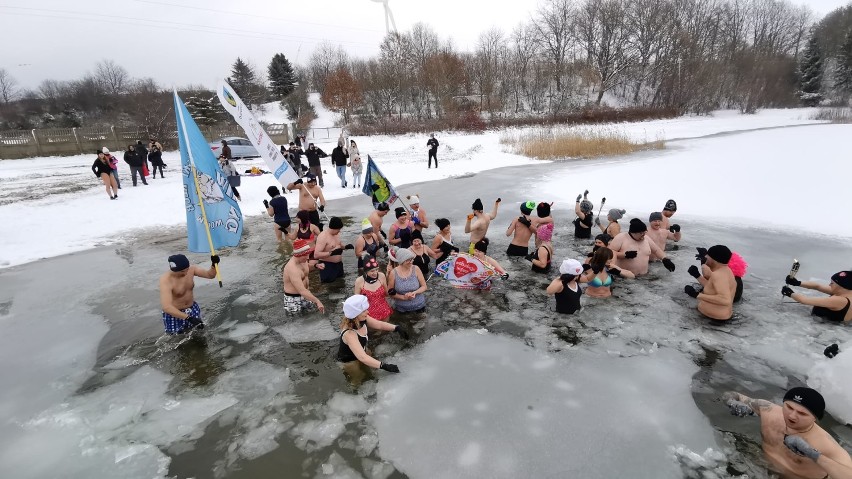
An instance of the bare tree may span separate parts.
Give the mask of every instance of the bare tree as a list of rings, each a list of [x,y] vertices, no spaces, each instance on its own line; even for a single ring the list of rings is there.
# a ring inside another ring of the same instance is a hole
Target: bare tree
[[[495,107],[500,107],[495,103],[495,94],[500,86],[501,68],[501,60],[505,58],[506,46],[506,40],[502,31],[495,27],[480,35],[474,59],[474,66],[471,70],[472,76],[476,81],[480,95],[480,110],[486,110],[493,115]]]
[[[329,75],[340,68],[346,67],[349,62],[348,56],[340,45],[335,45],[329,42],[324,42],[317,46],[312,54],[308,63],[308,71],[309,79],[315,91],[322,93],[324,89],[326,80]]]
[[[599,106],[605,93],[622,82],[625,74],[637,59],[630,33],[624,21],[627,15],[625,0],[586,0],[577,17],[577,25],[578,39],[587,55],[587,61],[595,70],[599,78],[598,94],[595,103]]]
[[[13,77],[4,69],[0,67],[0,100],[7,104],[13,101],[18,97],[19,89],[17,80]]]
[[[545,4],[539,8],[532,24],[536,28],[540,45],[550,65],[551,72],[557,91],[561,92],[563,87],[563,76],[565,72],[565,65],[567,56],[572,49],[575,36],[572,30],[572,18],[575,12],[574,6],[571,0],[547,0]]]
[[[126,93],[130,77],[126,69],[109,59],[100,61],[96,66],[95,73],[95,77],[101,86],[102,90],[109,95],[120,95]]]

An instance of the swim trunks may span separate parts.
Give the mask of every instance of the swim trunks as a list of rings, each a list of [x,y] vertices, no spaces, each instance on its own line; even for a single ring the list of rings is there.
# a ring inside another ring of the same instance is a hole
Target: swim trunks
[[[188,332],[193,328],[193,324],[184,319],[176,318],[165,312],[162,312],[162,318],[164,325],[165,334],[182,334]],[[187,314],[201,319],[201,314],[200,307],[197,302],[193,302],[191,307],[180,310]]]
[[[300,295],[292,295],[288,293],[285,293],[284,300],[284,308],[287,313],[297,313],[310,308],[314,306],[314,304]]]

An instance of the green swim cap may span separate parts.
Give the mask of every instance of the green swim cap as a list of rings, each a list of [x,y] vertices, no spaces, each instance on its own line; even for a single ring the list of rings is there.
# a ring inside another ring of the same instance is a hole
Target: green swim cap
[[[371,223],[369,219],[368,218],[364,218],[361,223],[362,231],[363,233],[372,232],[373,228]]]
[[[527,201],[523,203],[522,203],[520,207],[522,213],[525,214],[529,214],[534,210],[535,210],[537,205],[536,202],[532,201]]]

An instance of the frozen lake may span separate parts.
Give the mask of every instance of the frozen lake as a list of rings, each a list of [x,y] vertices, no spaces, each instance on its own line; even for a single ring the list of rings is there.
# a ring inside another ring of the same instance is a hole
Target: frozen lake
[[[5,477],[253,478],[262,477],[615,477],[650,478],[767,476],[760,452],[757,420],[732,418],[717,397],[727,389],[778,401],[789,386],[803,384],[814,366],[832,367],[821,354],[826,345],[852,339],[848,328],[813,320],[804,306],[784,303],[779,291],[794,256],[802,262],[801,279],[826,280],[852,252],[848,240],[791,227],[705,219],[707,206],[682,207],[676,218],[686,235],[671,256],[678,269],[670,274],[657,263],[645,279],[619,282],[613,300],[584,299],[584,309],[574,316],[558,316],[542,290],[549,279],[529,272],[529,262],[505,259],[505,229],[524,199],[556,199],[555,260],[583,256],[589,245],[570,236],[574,190],[595,186],[593,196],[619,197],[594,175],[594,165],[614,169],[624,158],[591,163],[555,163],[497,169],[461,178],[407,186],[402,193],[418,192],[431,218],[450,217],[458,245],[464,241],[462,218],[477,195],[487,204],[500,195],[504,204],[490,231],[491,253],[512,275],[489,292],[457,291],[432,278],[426,314],[393,318],[412,333],[408,343],[394,335],[370,335],[376,357],[399,364],[402,374],[375,373],[359,386],[350,383],[334,359],[341,300],[350,294],[355,278],[355,258],[347,257],[345,282],[311,286],[331,312],[294,318],[282,314],[280,271],[289,254],[274,243],[266,220],[249,218],[241,246],[222,255],[223,290],[212,282],[197,281],[196,294],[209,328],[190,339],[163,338],[155,278],[165,269],[165,256],[186,248],[180,227],[148,228],[127,242],[0,270],[0,385],[0,469]],[[744,301],[731,324],[715,325],[700,317],[683,291],[697,246],[726,243],[749,262]],[[342,235],[353,239],[368,202],[363,198],[332,201],[328,209],[348,219]],[[844,412],[829,400],[830,414],[821,424],[849,448],[852,430],[835,419]],[[661,161],[680,153],[674,144],[670,151],[637,157],[630,165]],[[652,194],[668,198],[664,175]],[[761,138],[758,132],[741,135],[744,143]],[[647,219],[641,203],[630,214]],[[822,127],[807,127],[808,134],[817,138]]]

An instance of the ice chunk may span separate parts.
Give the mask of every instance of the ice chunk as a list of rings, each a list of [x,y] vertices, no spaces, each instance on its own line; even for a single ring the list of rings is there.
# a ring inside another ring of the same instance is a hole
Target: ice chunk
[[[277,332],[289,343],[313,342],[318,341],[327,341],[336,338],[338,334],[337,330],[326,320],[308,319],[294,319],[292,320],[288,317],[283,325],[272,328]]]
[[[379,455],[411,478],[442,477],[622,477],[627,470],[631,477],[682,478],[677,462],[672,460],[669,447],[680,444],[698,451],[717,447],[712,426],[697,408],[689,390],[697,368],[687,356],[665,347],[652,354],[620,358],[578,349],[551,355],[529,347],[517,339],[467,330],[448,332],[431,339],[411,355],[394,359],[404,373],[381,378],[377,387],[377,402],[368,415],[379,435]],[[435,419],[451,411],[455,414],[450,420]]]
[[[266,331],[267,327],[261,323],[255,322],[249,322],[247,323],[240,323],[231,328],[223,335],[225,338],[233,340],[241,344],[247,343],[256,336]]]

